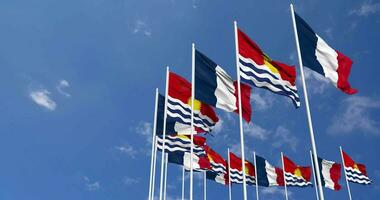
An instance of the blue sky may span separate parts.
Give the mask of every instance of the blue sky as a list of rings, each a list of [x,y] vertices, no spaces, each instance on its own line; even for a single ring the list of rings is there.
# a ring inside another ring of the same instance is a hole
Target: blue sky
[[[15,0],[1,0],[0,5],[0,88],[2,96],[0,103],[0,198],[24,200],[65,199],[113,199],[145,199],[148,194],[150,138],[153,117],[155,88],[164,89],[165,66],[169,65],[173,71],[189,79],[191,60],[191,43],[195,42],[198,49],[210,57],[232,75],[236,77],[233,30],[233,20],[274,59],[290,64],[297,64],[289,7],[290,1],[246,1],[186,0],[135,1],[75,0],[58,1],[44,0],[29,1]],[[321,157],[340,162],[339,144],[354,158],[367,165],[369,175],[375,182],[370,186],[350,185],[354,199],[376,199],[380,191],[380,163],[378,154],[380,137],[380,115],[379,70],[378,66],[380,23],[380,2],[368,0],[331,1],[323,0],[303,1],[294,1],[296,10],[329,44],[352,58],[354,62],[350,79],[351,85],[360,91],[357,95],[347,96],[313,73],[306,71],[310,102],[314,123],[318,152]],[[288,99],[261,89],[252,88],[253,124],[245,125],[246,151],[250,160],[254,150],[274,164],[279,165],[281,151],[298,163],[309,165],[309,155],[310,143],[303,101],[300,109],[296,110]],[[213,136],[207,136],[208,144],[226,157],[228,147],[238,154],[239,147],[238,115],[218,111],[221,121]],[[171,164],[169,168],[168,185],[169,199],[177,199],[180,195],[180,168]],[[208,199],[228,199],[227,188],[208,181]],[[315,194],[313,188],[290,188],[291,199],[313,199]],[[282,189],[260,189],[260,196],[264,199],[282,199]],[[339,193],[325,189],[325,196],[329,199],[346,199],[347,195],[344,179],[340,179],[343,187]],[[195,189],[196,200],[202,197],[200,176],[196,176]],[[233,193],[234,199],[240,199],[242,188],[234,185]],[[249,197],[253,199],[255,188],[249,188]],[[297,86],[303,100],[302,88],[298,79]]]

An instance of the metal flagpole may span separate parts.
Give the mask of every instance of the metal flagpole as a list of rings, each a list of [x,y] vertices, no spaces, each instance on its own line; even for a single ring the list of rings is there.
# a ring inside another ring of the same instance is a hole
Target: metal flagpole
[[[184,200],[184,192],[185,178],[185,168],[186,167],[182,166],[182,200]]]
[[[165,96],[165,102],[164,115],[163,134],[162,152],[161,155],[161,165],[160,184],[160,189],[159,200],[162,200],[163,187],[164,171],[164,161],[166,136],[166,129],[167,111],[168,94],[169,84],[169,67],[167,67],[166,72],[166,77]]]
[[[207,190],[205,189],[207,189],[206,185],[207,187],[206,183],[207,185],[206,176],[206,171],[204,171],[204,200],[208,199],[207,198]]]
[[[155,184],[156,168],[157,152],[157,137],[155,137],[154,140],[155,145],[154,152],[154,156],[153,171],[152,183],[152,187],[151,200],[155,199],[154,198],[155,188]]]
[[[310,151],[310,157],[312,165],[313,176],[315,187],[315,189],[317,200],[319,200],[318,189],[316,177],[315,173],[315,169],[312,153],[311,149]]]
[[[230,151],[228,147],[228,178],[229,194],[229,200],[232,200],[231,181],[230,166]]]
[[[283,152],[281,152],[281,158],[282,162],[283,174],[284,184],[285,192],[285,196],[286,200],[288,200],[288,197],[287,184],[285,176],[285,168],[283,156]]]
[[[314,158],[315,163],[318,163],[318,159],[316,146],[314,136],[312,121],[311,116],[307,91],[305,79],[304,75],[302,59],[301,54],[298,37],[297,28],[296,24],[295,19],[294,9],[292,4],[290,4],[294,33],[295,37],[298,56],[300,70],[301,74],[301,78],[302,82],[305,101],[308,123],[309,128],[312,147],[313,155],[314,155],[313,160]],[[316,168],[316,172],[318,184],[319,191],[321,200],[324,200],[323,190],[320,177],[321,177],[319,168]]]
[[[256,157],[256,152],[254,151],[253,153],[254,157],[254,161],[255,177],[256,193],[256,199],[259,200],[259,197],[258,184],[257,168]]]
[[[165,153],[165,171],[164,186],[164,200],[166,200],[167,194],[166,196],[167,182],[167,172],[168,168],[167,170],[168,166],[168,153]]]
[[[193,138],[194,116],[194,104],[195,86],[195,45],[196,44],[192,43],[192,77],[191,97],[191,127],[190,129],[191,139],[190,166],[190,200],[193,200],[193,161],[192,163],[193,155],[193,149],[194,147],[193,142],[194,136]]]
[[[349,183],[347,178],[347,174],[345,168],[345,163],[343,155],[342,147],[340,145],[340,151],[343,167],[343,168],[345,176],[347,188],[349,197],[349,200],[353,200],[352,199]]]
[[[155,175],[153,171],[153,166],[155,162],[155,150],[156,146],[155,146],[156,128],[157,113],[158,105],[158,88],[156,88],[155,100],[154,117],[153,127],[152,140],[151,160],[150,172],[150,176],[149,193],[149,197],[148,199],[152,200],[153,182],[153,176]]]
[[[247,200],[247,194],[245,169],[246,169],[245,164],[245,155],[244,140],[243,127],[242,112],[241,93],[240,78],[239,59],[238,54],[239,56],[238,50],[239,52],[238,42],[237,23],[238,22],[234,21],[235,45],[235,49],[236,65],[237,74],[238,92],[239,112],[239,121],[240,133],[241,153],[242,162],[243,180],[243,194],[244,200]]]

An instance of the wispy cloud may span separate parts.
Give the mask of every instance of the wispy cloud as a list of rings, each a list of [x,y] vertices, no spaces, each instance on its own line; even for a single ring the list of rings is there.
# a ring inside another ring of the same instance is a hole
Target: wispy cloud
[[[284,189],[280,188],[270,187],[263,187],[261,191],[263,194],[268,196],[269,195],[280,194],[285,195],[285,193]],[[290,192],[288,189],[288,196],[292,196],[291,190]]]
[[[269,135],[270,135],[270,131],[267,130],[261,127],[260,126],[253,123],[248,123],[250,124],[245,123],[243,129],[244,127],[244,132],[246,135],[257,139],[264,140],[268,139]]]
[[[150,28],[145,21],[141,19],[137,19],[134,24],[134,26],[132,32],[134,34],[142,34],[148,37],[150,37],[152,34],[152,32]]]
[[[123,179],[123,183],[126,185],[132,185],[136,184],[140,182],[140,180],[135,178],[129,177],[124,177]]]
[[[337,115],[333,117],[332,122],[328,128],[328,133],[339,134],[345,134],[353,132],[354,130],[358,130],[355,132],[369,133],[375,135],[380,135],[380,130],[379,128],[380,122],[375,120],[371,116],[371,111],[380,109],[380,100],[376,100],[369,97],[354,95],[356,96],[351,96],[342,101],[343,106],[338,110]]]
[[[137,127],[135,129],[136,132],[141,135],[145,137],[148,142],[151,143],[152,141],[152,124],[148,122],[140,121],[142,122],[139,122]]]
[[[328,79],[317,73],[305,67],[304,70],[305,79],[307,80],[307,87],[311,93],[316,94],[323,94],[326,90],[327,88],[331,86],[331,85]],[[300,77],[298,80],[301,81]],[[300,84],[301,86],[301,83]]]
[[[273,94],[265,93],[253,92],[251,96],[251,102],[253,102],[253,110],[256,110],[263,111],[271,108],[275,100]],[[265,92],[267,92],[266,90]]]
[[[138,152],[134,149],[134,147],[128,144],[125,144],[121,146],[115,146],[115,149],[119,151],[120,153],[125,154],[130,157],[132,158],[136,158],[135,157]]]
[[[371,1],[363,1],[359,8],[350,10],[349,13],[351,15],[364,16],[368,16],[380,12],[380,3],[378,2],[374,3]]]
[[[299,141],[297,137],[291,134],[291,132],[286,128],[282,126],[277,127],[277,128],[273,137],[274,142],[272,144],[273,147],[278,148],[283,147],[281,146],[286,146],[292,148],[290,149],[296,152]]]
[[[29,95],[32,100],[38,105],[48,110],[53,111],[55,110],[57,105],[50,97],[50,93],[48,90],[44,89],[36,89],[38,90],[34,90],[30,91]]]
[[[72,95],[67,92],[63,90],[67,88],[71,86],[70,85],[68,81],[63,79],[61,80],[60,80],[57,86],[56,87],[56,88],[59,94],[60,93],[62,95],[66,97],[72,97],[70,96]]]
[[[87,176],[84,176],[83,179],[85,184],[86,190],[91,191],[95,191],[99,189],[100,189],[100,183],[97,181],[92,182]]]
[[[219,116],[219,120],[218,122],[213,129],[212,132],[214,135],[218,135],[223,129],[224,120],[220,117]]]

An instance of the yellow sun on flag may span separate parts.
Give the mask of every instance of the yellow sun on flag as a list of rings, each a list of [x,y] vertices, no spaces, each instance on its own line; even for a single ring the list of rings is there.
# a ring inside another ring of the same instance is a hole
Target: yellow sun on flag
[[[249,175],[249,168],[246,166],[245,167],[245,174],[248,175]],[[246,160],[245,163],[247,166],[248,162]]]
[[[264,59],[264,65],[267,66],[268,69],[274,74],[279,74],[279,71],[276,69],[278,68],[276,68],[266,59]]]
[[[356,169],[360,171],[357,164],[354,164],[354,169]]]
[[[194,99],[194,110],[195,110],[199,111],[201,107],[201,102],[198,100]],[[189,104],[191,108],[192,103],[191,98],[189,98],[188,102],[188,106]]]
[[[189,140],[189,138],[185,135],[178,135],[176,136],[180,139],[186,140]]]
[[[300,169],[298,168],[296,168],[294,172],[294,175],[297,177],[302,177],[302,173]]]

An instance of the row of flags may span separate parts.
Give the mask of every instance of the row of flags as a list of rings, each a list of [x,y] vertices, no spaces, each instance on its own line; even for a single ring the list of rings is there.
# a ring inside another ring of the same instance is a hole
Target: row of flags
[[[245,161],[246,171],[242,172],[241,158],[229,151],[228,159],[226,160],[219,154],[206,144],[204,137],[198,136],[194,136],[194,153],[192,157],[190,155],[189,144],[191,141],[189,136],[181,135],[166,136],[167,139],[166,144],[171,144],[164,149],[168,156],[168,162],[184,166],[187,171],[192,162],[194,171],[206,171],[207,178],[224,185],[231,183],[238,184],[243,184],[243,173],[245,173],[247,178],[245,182],[249,185],[255,185],[257,180],[259,186],[267,187],[280,186],[286,186],[303,187],[312,186],[311,179],[311,175],[314,170],[312,166],[319,168],[322,173],[322,186],[337,191],[341,189],[339,181],[341,177],[341,164],[336,162],[318,158],[318,163],[311,166],[300,166],[287,157],[282,155],[283,167],[275,167],[267,160],[261,156],[255,155],[254,162]],[[367,174],[365,165],[356,162],[342,150],[342,153],[345,173],[349,182],[367,185],[372,183]],[[156,136],[158,144],[158,149],[162,152],[162,147],[160,143],[162,136]]]

